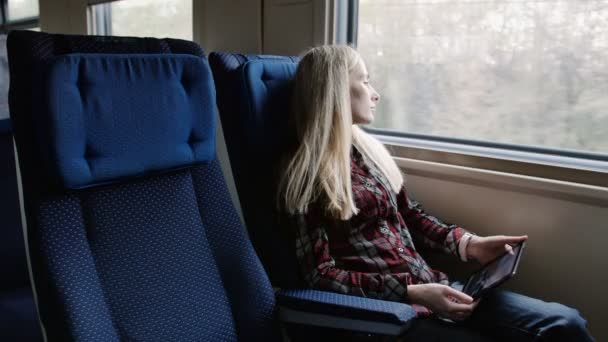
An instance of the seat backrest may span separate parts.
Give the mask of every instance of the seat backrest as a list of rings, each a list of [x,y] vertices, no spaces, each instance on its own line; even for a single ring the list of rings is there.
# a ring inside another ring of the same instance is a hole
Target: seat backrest
[[[257,155],[251,155],[252,151],[257,153],[258,138],[265,136],[257,128],[264,129],[268,119],[265,115],[258,117],[252,116],[251,108],[245,92],[246,88],[244,76],[242,70],[243,65],[251,61],[261,61],[265,63],[298,63],[299,57],[264,55],[250,55],[216,52],[212,52],[208,58],[212,69],[217,92],[217,104],[220,111],[220,116],[224,133],[231,137],[226,141],[231,165],[235,174],[235,179],[239,196],[247,195],[246,186],[249,181],[248,172],[251,168],[248,162],[255,159]],[[255,145],[247,145],[251,142]]]
[[[122,340],[159,341],[203,341],[276,340],[274,293],[232,205],[215,152],[215,92],[208,63],[201,50],[193,42],[131,38],[77,37],[13,31],[7,40],[11,75],[10,106],[23,181],[29,251],[40,315],[47,337],[51,340],[117,341]],[[77,48],[59,53],[48,46],[56,46],[57,41],[77,42]],[[175,51],[165,51],[162,46],[177,47]]]
[[[0,292],[29,287],[29,281],[21,223],[16,172],[11,127],[9,119],[0,120],[0,160],[3,160],[0,164],[0,269],[3,275],[0,285]]]
[[[299,57],[243,55],[212,52],[209,57],[217,89],[218,106],[227,147],[244,218],[252,241],[275,287],[292,288],[302,285],[293,247],[289,244],[292,240],[288,235],[289,229],[279,220],[275,207],[275,195],[277,179],[277,164],[286,146],[286,130],[291,92],[291,81],[294,75]]]

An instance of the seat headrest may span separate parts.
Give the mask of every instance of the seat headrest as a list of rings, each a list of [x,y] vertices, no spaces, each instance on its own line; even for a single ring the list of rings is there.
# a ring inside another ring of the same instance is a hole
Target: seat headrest
[[[243,69],[247,95],[246,97],[249,101],[249,118],[244,119],[250,121],[247,126],[256,132],[259,139],[248,143],[253,144],[264,144],[263,148],[273,150],[284,145],[290,107],[292,83],[298,63],[289,61],[260,61],[254,60],[244,64]]]
[[[55,57],[41,67],[41,76],[34,113],[37,130],[37,138],[43,161],[62,186],[72,189],[83,188],[147,174],[185,167],[210,160],[215,157],[215,91],[209,66],[205,59],[187,55],[150,55],[70,54]]]

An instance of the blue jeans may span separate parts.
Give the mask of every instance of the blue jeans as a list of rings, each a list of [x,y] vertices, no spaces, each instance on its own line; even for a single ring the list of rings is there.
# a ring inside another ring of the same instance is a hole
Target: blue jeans
[[[467,320],[455,323],[443,321],[437,318],[417,319],[401,338],[405,341],[502,341],[594,341],[587,329],[587,322],[583,319],[578,311],[558,303],[547,302],[508,291],[494,290],[484,296],[478,306]],[[461,289],[463,285],[453,285],[453,287]]]

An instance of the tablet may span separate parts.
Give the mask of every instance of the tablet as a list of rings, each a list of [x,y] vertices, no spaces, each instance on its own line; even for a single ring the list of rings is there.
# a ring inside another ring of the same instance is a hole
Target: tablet
[[[514,276],[516,272],[525,242],[521,242],[513,247],[513,254],[507,253],[497,258],[483,267],[483,268],[470,276],[464,286],[462,291],[475,299],[479,298],[486,292],[491,289],[499,286],[507,280]]]

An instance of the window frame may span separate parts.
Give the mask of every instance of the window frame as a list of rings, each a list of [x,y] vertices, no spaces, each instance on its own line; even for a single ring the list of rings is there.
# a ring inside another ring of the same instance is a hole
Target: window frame
[[[608,154],[566,149],[524,145],[423,134],[377,128],[365,127],[366,131],[374,135],[392,151],[394,157],[409,158],[435,162],[442,162],[456,165],[516,173],[551,179],[608,187]],[[348,0],[347,32],[347,44],[356,48],[358,41],[358,22],[359,0]],[[456,162],[448,155],[458,155],[460,162]],[[487,160],[492,160],[497,166],[493,168]],[[524,164],[526,171],[518,169]]]
[[[112,2],[117,1],[121,1],[119,0],[88,0],[87,5],[90,6],[101,4],[111,3]]]
[[[88,34],[94,35],[111,36],[112,34],[112,27],[111,22],[112,18],[111,3],[116,0],[103,1],[95,0],[89,0],[87,6],[87,25]]]
[[[29,29],[40,26],[39,21],[39,15],[22,19],[9,21],[7,16],[8,12],[8,0],[0,0],[0,34],[6,34],[12,30],[20,30]]]
[[[496,147],[484,146],[477,146],[473,144],[465,144],[456,139],[452,142],[440,141],[445,137],[418,137],[406,138],[398,134],[392,135],[390,131],[365,128],[365,130],[373,135],[384,144],[395,158],[403,158],[450,165],[508,173],[559,181],[576,183],[608,188],[608,162],[600,160],[594,160],[565,156],[527,150],[528,146],[517,146],[513,149],[504,148],[504,144],[496,144]]]

